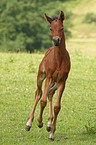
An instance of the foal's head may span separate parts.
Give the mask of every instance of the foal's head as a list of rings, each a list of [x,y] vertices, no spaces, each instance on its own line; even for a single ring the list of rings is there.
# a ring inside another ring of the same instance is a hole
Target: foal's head
[[[48,17],[46,14],[44,15],[46,20],[52,25],[50,25],[50,29],[52,33],[52,35],[53,41],[55,46],[59,46],[61,41],[64,30],[63,32],[63,21],[65,18],[64,12],[62,10],[61,12],[60,17],[55,16],[52,18]]]

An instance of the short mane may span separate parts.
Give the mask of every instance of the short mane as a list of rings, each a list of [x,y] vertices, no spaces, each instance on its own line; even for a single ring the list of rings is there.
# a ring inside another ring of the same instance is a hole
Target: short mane
[[[54,21],[54,20],[59,18],[59,17],[55,15],[53,16],[52,17],[52,21]]]

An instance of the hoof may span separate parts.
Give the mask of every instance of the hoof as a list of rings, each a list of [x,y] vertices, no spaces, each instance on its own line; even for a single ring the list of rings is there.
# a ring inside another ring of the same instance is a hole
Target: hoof
[[[52,123],[48,123],[46,129],[49,133],[51,130]]]
[[[30,130],[31,126],[27,126],[26,124],[25,130],[28,131]]]
[[[39,123],[38,121],[37,124],[40,129],[41,128],[43,127],[43,122]]]
[[[51,127],[49,126],[47,126],[46,129],[49,133],[51,131]]]
[[[49,138],[49,142],[50,140],[51,142],[55,140],[51,138]]]

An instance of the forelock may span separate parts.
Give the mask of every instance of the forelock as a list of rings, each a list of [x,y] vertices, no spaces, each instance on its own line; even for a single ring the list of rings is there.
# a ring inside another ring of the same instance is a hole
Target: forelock
[[[52,21],[57,20],[55,19],[59,19],[59,17],[55,15],[53,16],[52,17]]]

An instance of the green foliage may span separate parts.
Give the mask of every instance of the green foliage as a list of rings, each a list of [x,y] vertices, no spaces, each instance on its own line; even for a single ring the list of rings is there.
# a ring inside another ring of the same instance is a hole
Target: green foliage
[[[86,14],[84,21],[87,23],[96,23],[96,14],[92,13],[87,13],[89,14]]]
[[[40,0],[28,0],[30,1],[25,0],[19,1],[21,0],[16,0],[12,1],[8,0],[1,0],[0,3],[0,46],[1,51],[11,51],[15,52],[22,51],[26,51],[33,52],[35,48],[37,50],[41,50],[47,49],[52,45],[51,42],[51,34],[49,30],[49,26],[44,18],[44,13],[46,12],[51,16],[58,13],[59,14],[61,9],[61,7],[64,2],[57,1],[53,0],[54,1],[48,0],[47,4],[44,0],[38,1]],[[67,21],[66,19],[65,28],[66,35],[67,39],[69,37],[71,33],[68,29],[70,26],[70,16],[72,15],[71,12],[67,12],[62,6],[63,9],[66,14]],[[60,9],[55,9],[56,6],[57,8],[57,4],[60,8]],[[52,10],[54,10],[54,14],[53,12]]]

